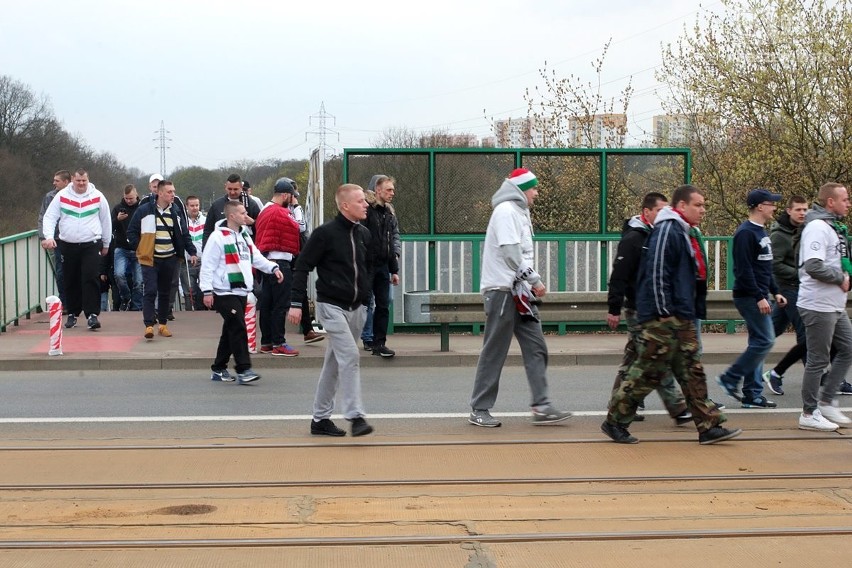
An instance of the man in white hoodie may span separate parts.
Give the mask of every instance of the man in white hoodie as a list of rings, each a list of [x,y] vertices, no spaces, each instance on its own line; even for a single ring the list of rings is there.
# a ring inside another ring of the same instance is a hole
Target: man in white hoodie
[[[57,193],[45,212],[43,220],[43,234],[46,238],[42,242],[42,248],[53,251],[58,246],[63,259],[64,282],[68,316],[65,327],[70,329],[76,326],[78,316],[82,310],[86,315],[88,328],[93,331],[101,327],[98,317],[100,310],[100,273],[101,257],[107,255],[112,234],[111,212],[105,196],[91,183],[85,170],[79,168],[74,174],[72,183]],[[58,226],[59,234],[58,244],[53,237]]]
[[[223,318],[222,330],[215,360],[211,367],[213,381],[234,381],[227,369],[230,358],[234,356],[237,384],[244,384],[258,380],[260,376],[252,370],[247,341],[247,331],[244,317],[248,293],[253,289],[252,267],[275,276],[279,284],[285,278],[277,264],[265,258],[255,246],[245,227],[251,220],[243,204],[238,201],[229,201],[223,205],[225,218],[218,222],[204,245],[200,275],[200,285],[204,298],[205,307],[215,309]]]
[[[544,297],[547,289],[532,264],[534,259],[533,232],[529,209],[538,195],[537,178],[528,169],[518,168],[512,172],[492,198],[493,211],[486,232],[483,253],[480,285],[486,316],[483,345],[477,367],[471,402],[470,424],[483,427],[499,427],[502,423],[489,413],[496,401],[502,369],[513,335],[519,342],[531,391],[532,423],[538,425],[558,423],[570,417],[571,413],[555,409],[549,398],[546,374],[548,353],[534,299]]]

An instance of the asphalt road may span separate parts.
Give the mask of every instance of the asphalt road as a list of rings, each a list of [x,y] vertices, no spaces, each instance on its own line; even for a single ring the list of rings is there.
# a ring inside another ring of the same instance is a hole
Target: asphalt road
[[[250,385],[209,381],[209,371],[202,369],[197,372],[179,371],[150,371],[127,373],[100,371],[34,372],[0,373],[0,420],[20,418],[97,417],[251,416],[268,415],[299,417],[310,415],[317,375],[315,370],[264,370],[262,380]],[[466,413],[473,377],[473,368],[407,368],[401,371],[392,369],[364,369],[362,377],[363,402],[368,415],[443,413]],[[560,407],[582,412],[601,411],[605,408],[614,372],[613,368],[600,366],[551,367],[549,374],[552,400]],[[495,412],[513,413],[528,411],[529,393],[522,367],[505,368]],[[783,408],[800,408],[799,377],[788,380],[787,394],[778,397],[765,392]],[[708,366],[710,397],[725,403],[731,408],[739,406],[723,394],[712,378],[723,370],[723,366]],[[653,394],[646,400],[649,411],[662,409],[659,398]]]

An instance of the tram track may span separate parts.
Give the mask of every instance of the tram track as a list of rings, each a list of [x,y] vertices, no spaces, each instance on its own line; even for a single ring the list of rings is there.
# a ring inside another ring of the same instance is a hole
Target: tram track
[[[193,442],[155,439],[131,443],[56,441],[0,446],[0,515],[7,520],[0,529],[0,565],[38,556],[45,566],[93,564],[132,566],[174,565],[174,558],[219,567],[252,559],[253,565],[342,565],[397,566],[414,557],[431,566],[568,566],[558,560],[574,554],[623,554],[621,562],[644,567],[641,554],[675,550],[691,555],[698,547],[713,555],[715,541],[741,561],[761,547],[785,547],[785,560],[823,547],[826,542],[844,543],[852,532],[852,469],[848,468],[846,436],[752,429],[734,443],[708,447],[696,445],[694,435],[681,430],[648,430],[639,446],[622,446],[598,438],[591,425],[569,436],[549,430],[541,437],[474,437],[435,439],[376,437],[369,440],[225,440]]]

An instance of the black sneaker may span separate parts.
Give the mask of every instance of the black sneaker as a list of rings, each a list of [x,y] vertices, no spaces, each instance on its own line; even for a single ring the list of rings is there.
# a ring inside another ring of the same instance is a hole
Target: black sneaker
[[[169,321],[174,321],[175,319],[174,313],[171,311],[167,314],[167,318],[165,318]]]
[[[645,416],[637,413],[638,414],[635,414],[633,421],[636,422],[646,421],[645,420]]]
[[[639,440],[630,434],[626,428],[616,424],[614,425],[604,421],[601,426],[601,431],[616,443],[629,444],[635,444],[639,442]]]
[[[380,356],[384,358],[391,358],[395,356],[395,351],[388,348],[384,345],[374,346],[372,350],[372,355]]]
[[[683,412],[673,418],[677,426],[681,426],[693,422],[693,417],[690,411],[684,410]]]
[[[353,437],[367,435],[373,432],[373,427],[367,423],[363,417],[358,417],[351,420],[351,431]]]
[[[707,402],[710,404],[715,405],[715,406],[718,410],[722,410],[726,408],[726,407],[724,403],[714,401],[708,397]]]
[[[759,396],[753,399],[749,398],[742,398],[742,408],[776,408],[777,404],[774,402],[765,398],[764,396]]]
[[[89,330],[96,330],[102,327],[96,314],[92,314],[88,317],[87,324]]]
[[[837,394],[844,395],[852,395],[852,384],[846,381],[844,381],[840,387],[837,392]]]
[[[319,421],[312,420],[311,423],[310,431],[312,435],[322,435],[338,437],[345,436],[346,432],[342,429],[338,428],[330,419],[323,419]]]
[[[67,318],[66,322],[63,326],[68,329],[75,327],[77,324],[77,317],[74,315],[69,314]]]
[[[742,433],[742,429],[729,430],[720,426],[716,426],[706,431],[699,434],[699,443],[702,445],[708,445],[724,441],[738,436]]]

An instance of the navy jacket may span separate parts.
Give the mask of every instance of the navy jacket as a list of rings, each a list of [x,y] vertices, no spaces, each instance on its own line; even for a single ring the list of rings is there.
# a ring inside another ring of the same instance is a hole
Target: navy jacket
[[[686,320],[695,320],[698,315],[696,311],[696,303],[697,267],[689,235],[689,225],[670,207],[665,207],[657,216],[654,227],[645,244],[637,282],[637,293],[636,297],[637,317],[640,323],[659,318],[676,317]]]

